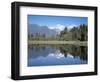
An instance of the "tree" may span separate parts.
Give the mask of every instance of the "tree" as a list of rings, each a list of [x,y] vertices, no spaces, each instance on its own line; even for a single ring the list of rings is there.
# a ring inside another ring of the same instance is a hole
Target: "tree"
[[[43,34],[42,34],[39,32],[35,33],[34,35],[30,33],[29,35],[28,33],[28,38],[34,40],[32,39],[37,40],[60,40],[71,41],[71,40],[75,41],[79,40],[80,41],[87,41],[88,39],[88,32],[87,34],[88,30],[88,26],[84,24],[82,24],[78,26],[75,26],[69,30],[68,29],[67,27],[63,28],[65,29],[63,30],[58,34],[55,36],[54,35],[50,37],[46,37],[45,33]]]
[[[65,34],[67,34],[68,30],[66,26],[63,31],[60,32],[60,37],[61,37]]]
[[[81,24],[80,26],[74,27],[68,31],[67,27],[65,27],[65,28],[62,32],[61,30],[59,37],[60,35],[61,40],[74,40],[87,41],[87,25],[83,24],[84,25]]]
[[[46,37],[45,33],[41,36],[44,38]]]

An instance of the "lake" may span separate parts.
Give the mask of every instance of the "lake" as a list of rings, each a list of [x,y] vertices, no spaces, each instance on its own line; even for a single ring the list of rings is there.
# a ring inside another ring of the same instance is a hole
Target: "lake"
[[[40,44],[35,44],[31,45],[28,45],[28,67],[35,66],[47,66],[62,65],[74,65],[83,64],[87,64],[88,62],[88,56],[87,52],[88,52],[87,46],[83,46],[69,45],[63,44],[65,45],[61,44],[57,45],[58,44],[51,44],[53,45],[49,44],[51,45],[44,44],[46,45]]]

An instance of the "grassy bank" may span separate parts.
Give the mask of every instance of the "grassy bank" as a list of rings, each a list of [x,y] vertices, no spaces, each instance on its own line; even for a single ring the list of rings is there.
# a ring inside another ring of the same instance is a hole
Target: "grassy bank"
[[[29,44],[70,44],[74,45],[87,46],[87,41],[28,41]]]

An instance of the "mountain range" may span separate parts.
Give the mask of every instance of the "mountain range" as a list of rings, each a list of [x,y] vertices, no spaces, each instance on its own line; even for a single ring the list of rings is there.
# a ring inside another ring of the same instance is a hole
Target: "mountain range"
[[[48,26],[41,26],[37,24],[29,24],[28,27],[28,34],[31,34],[36,35],[36,33],[39,33],[41,35],[45,34],[47,36],[45,37],[49,37],[56,36],[59,32],[56,30],[58,29],[49,29]]]

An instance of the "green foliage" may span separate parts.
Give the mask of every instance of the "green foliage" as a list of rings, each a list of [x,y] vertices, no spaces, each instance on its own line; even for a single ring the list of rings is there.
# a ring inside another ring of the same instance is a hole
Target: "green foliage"
[[[83,41],[87,41],[87,25],[84,24],[77,27],[74,27],[68,31],[66,27],[62,32],[61,30],[60,37],[63,41],[64,40],[73,40],[78,41],[76,40]]]
[[[59,40],[70,41],[74,41],[72,40],[77,41],[87,41],[88,37],[87,32],[88,31],[87,28],[88,28],[87,25],[83,24],[76,27],[71,28],[73,29],[68,29],[66,26],[64,30],[60,32],[61,33],[56,36],[57,37],[54,36],[50,37],[46,37],[46,35],[44,34],[38,33],[33,34],[35,35],[31,34],[28,34],[28,39],[31,40],[42,40],[46,41],[53,40]]]

